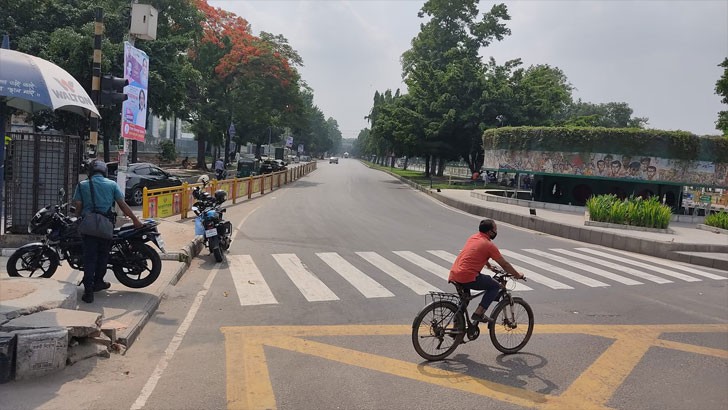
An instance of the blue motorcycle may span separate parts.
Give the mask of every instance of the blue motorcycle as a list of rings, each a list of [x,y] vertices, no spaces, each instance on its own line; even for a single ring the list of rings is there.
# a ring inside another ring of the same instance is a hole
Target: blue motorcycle
[[[196,201],[192,208],[193,211],[197,216],[195,220],[195,234],[203,236],[205,244],[214,256],[216,262],[222,262],[224,258],[224,251],[228,250],[231,244],[232,228],[232,224],[228,221],[224,220],[223,215],[226,210],[220,206],[226,201],[227,193],[223,190],[217,190],[212,196],[203,189],[207,183],[203,180],[203,186],[194,188],[192,194]]]

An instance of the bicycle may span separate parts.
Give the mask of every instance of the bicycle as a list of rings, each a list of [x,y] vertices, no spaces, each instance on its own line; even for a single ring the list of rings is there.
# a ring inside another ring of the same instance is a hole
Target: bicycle
[[[479,324],[470,320],[467,309],[469,302],[485,292],[481,292],[471,295],[470,291],[457,283],[451,282],[455,285],[457,293],[430,292],[425,301],[430,301],[414,319],[412,331],[412,342],[416,351],[420,356],[429,361],[443,360],[455,350],[458,345],[466,343],[465,336],[472,342],[480,336]],[[499,268],[495,267],[493,278],[502,285],[495,302],[496,304],[490,316],[493,320],[487,324],[491,341],[496,349],[505,354],[517,353],[527,344],[533,332],[534,318],[532,309],[522,298],[512,296],[508,284],[516,279]]]

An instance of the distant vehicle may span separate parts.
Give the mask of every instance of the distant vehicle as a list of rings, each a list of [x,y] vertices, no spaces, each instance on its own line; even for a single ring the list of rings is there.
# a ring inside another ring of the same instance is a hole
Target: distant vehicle
[[[300,161],[302,162],[306,162],[310,161],[310,157],[305,155],[301,155],[303,156],[300,156]]]
[[[150,163],[136,163],[127,165],[126,178],[125,199],[129,204],[137,206],[142,205],[143,188],[153,189],[180,186],[183,184],[181,179],[168,173],[160,168]],[[111,162],[107,164],[109,178],[115,180],[118,172],[118,162]]]
[[[349,158],[349,153],[347,152],[344,153],[344,158]]]
[[[264,174],[281,171],[287,169],[287,164],[285,161],[272,159],[264,159],[260,164],[260,174]]]
[[[329,163],[332,164],[338,164],[339,159],[337,158],[339,157],[333,156],[331,158],[330,156]]]

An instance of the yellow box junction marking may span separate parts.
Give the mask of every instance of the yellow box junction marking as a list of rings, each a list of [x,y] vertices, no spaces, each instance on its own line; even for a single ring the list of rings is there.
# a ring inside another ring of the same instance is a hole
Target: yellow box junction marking
[[[578,408],[583,409],[608,409],[606,404],[651,347],[657,347],[728,359],[728,351],[724,350],[659,339],[662,333],[728,333],[728,324],[689,325],[536,325],[534,334],[583,334],[613,339],[613,343],[559,396],[543,394],[420,364],[385,357],[306,339],[310,337],[341,336],[399,336],[411,334],[411,326],[407,325],[285,326],[221,327],[225,337],[226,355],[227,404],[229,409],[276,409],[276,403],[263,346],[269,346],[444,387],[480,395],[511,404],[542,409]]]

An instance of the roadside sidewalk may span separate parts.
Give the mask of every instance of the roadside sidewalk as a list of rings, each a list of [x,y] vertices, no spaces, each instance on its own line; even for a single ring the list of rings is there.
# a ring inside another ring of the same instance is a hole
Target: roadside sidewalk
[[[472,214],[489,217],[499,221],[561,237],[622,250],[650,255],[719,269],[728,270],[728,234],[698,228],[699,223],[670,222],[670,232],[659,232],[636,229],[632,227],[606,227],[585,225],[585,212],[571,212],[518,205],[515,200],[509,201],[504,198],[485,194],[483,190],[470,191],[466,190],[442,190],[438,193],[433,191],[428,193],[442,202]]]

